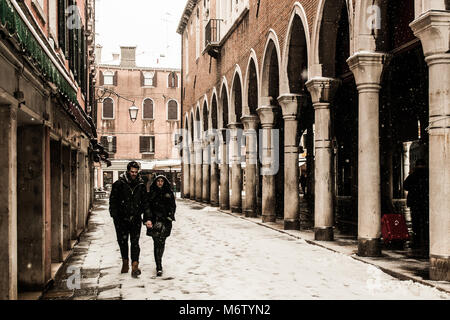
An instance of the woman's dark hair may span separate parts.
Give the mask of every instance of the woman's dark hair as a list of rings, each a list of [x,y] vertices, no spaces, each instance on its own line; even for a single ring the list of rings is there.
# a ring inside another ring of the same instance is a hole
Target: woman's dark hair
[[[132,161],[128,163],[127,167],[127,171],[130,171],[132,167],[133,168],[137,168],[139,171],[140,167],[139,165],[136,161]]]

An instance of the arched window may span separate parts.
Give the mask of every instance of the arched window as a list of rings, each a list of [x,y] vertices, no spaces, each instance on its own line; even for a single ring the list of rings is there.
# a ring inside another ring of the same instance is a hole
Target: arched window
[[[143,111],[142,115],[143,119],[154,119],[153,108],[153,100],[149,98],[146,98],[143,102]]]
[[[177,101],[173,100],[170,100],[167,105],[168,110],[167,113],[167,119],[170,120],[178,120],[178,105]]]
[[[178,78],[176,72],[171,72],[168,77],[168,87],[171,88],[177,88],[178,86]]]
[[[114,119],[114,102],[112,98],[105,98],[103,101],[102,115],[102,119]]]

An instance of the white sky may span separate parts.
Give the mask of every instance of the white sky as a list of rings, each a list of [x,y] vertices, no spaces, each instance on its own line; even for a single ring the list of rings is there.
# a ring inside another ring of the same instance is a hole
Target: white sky
[[[120,46],[137,46],[137,66],[144,66],[181,68],[181,36],[176,31],[184,8],[188,0],[96,0],[96,44],[103,45],[102,58],[102,63],[112,63],[112,53],[120,53]]]

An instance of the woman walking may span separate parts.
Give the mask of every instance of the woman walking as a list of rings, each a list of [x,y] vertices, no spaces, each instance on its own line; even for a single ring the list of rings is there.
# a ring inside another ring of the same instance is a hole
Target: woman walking
[[[169,182],[165,176],[160,175],[155,178],[150,187],[149,200],[150,212],[145,212],[143,221],[147,228],[147,235],[153,237],[154,247],[154,255],[156,266],[157,276],[162,276],[163,271],[162,266],[162,258],[165,246],[166,238],[170,235],[172,227],[172,221],[175,221],[175,212],[176,208],[175,197]]]

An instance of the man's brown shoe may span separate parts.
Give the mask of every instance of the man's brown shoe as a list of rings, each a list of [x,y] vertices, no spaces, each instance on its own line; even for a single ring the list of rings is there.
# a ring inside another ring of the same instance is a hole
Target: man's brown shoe
[[[121,268],[121,273],[128,273],[129,269],[129,260],[127,259],[123,259],[122,270]]]
[[[132,277],[136,277],[140,275],[141,274],[141,270],[138,268],[139,262],[135,261],[133,262],[132,263],[132,269],[131,273]]]

